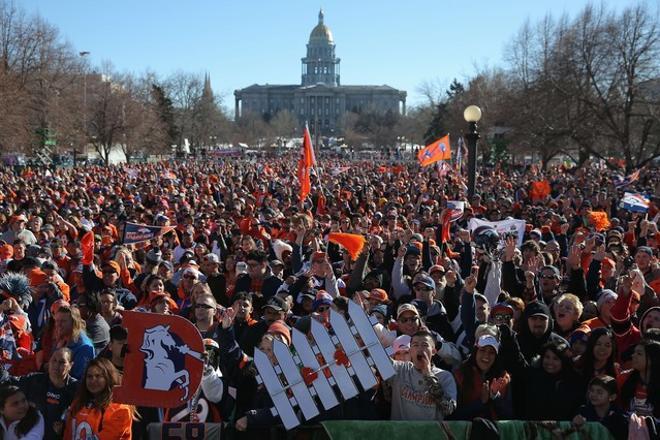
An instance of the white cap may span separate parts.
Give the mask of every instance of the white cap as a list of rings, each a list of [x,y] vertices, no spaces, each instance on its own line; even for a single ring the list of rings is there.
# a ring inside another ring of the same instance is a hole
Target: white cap
[[[194,275],[195,277],[199,278],[200,272],[195,269],[196,268],[190,267],[188,267],[183,271],[182,276],[184,276],[190,274]]]
[[[489,346],[494,348],[496,352],[499,352],[499,348],[500,344],[499,342],[494,336],[490,335],[483,335],[481,336],[480,336],[476,344],[476,346],[480,348],[484,347]]]
[[[407,335],[401,335],[395,339],[392,345],[393,350],[394,354],[401,352],[410,351],[411,337]]]

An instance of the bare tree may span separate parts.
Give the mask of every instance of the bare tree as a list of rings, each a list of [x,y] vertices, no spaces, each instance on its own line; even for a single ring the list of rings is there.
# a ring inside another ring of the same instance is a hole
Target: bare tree
[[[157,113],[156,106],[151,93],[151,85],[155,79],[148,73],[139,79],[127,74],[122,80],[122,92],[120,96],[122,103],[122,131],[119,143],[128,163],[137,155],[160,154],[169,151],[167,128]]]
[[[521,145],[528,143],[527,148],[537,149],[545,160],[560,152],[568,154],[578,151],[576,160],[581,163],[591,155],[602,158],[616,156],[624,158],[628,170],[642,166],[660,155],[658,102],[653,93],[655,81],[660,73],[658,16],[650,13],[648,5],[640,4],[628,7],[618,14],[602,6],[588,6],[572,21],[563,15],[556,21],[549,15],[534,26],[528,23],[523,26],[510,45],[507,59],[513,87],[504,106],[514,110],[507,119],[514,128],[513,135]]]
[[[291,137],[295,134],[298,129],[298,125],[297,120],[294,114],[287,110],[281,110],[275,114],[275,116],[271,119],[270,124],[274,136],[281,137]]]
[[[179,130],[179,137],[178,144],[180,148],[186,139],[193,144],[197,144],[194,124],[195,118],[195,110],[202,95],[203,89],[203,83],[200,77],[194,74],[178,71],[166,79],[163,84],[175,108],[175,120]]]
[[[251,146],[257,147],[261,147],[265,140],[269,134],[270,128],[260,115],[252,112],[246,112],[235,122],[234,143],[245,143]]]

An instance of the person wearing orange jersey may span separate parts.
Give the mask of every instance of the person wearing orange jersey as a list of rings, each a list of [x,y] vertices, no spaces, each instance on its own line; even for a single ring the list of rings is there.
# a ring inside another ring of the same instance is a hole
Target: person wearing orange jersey
[[[64,439],[83,440],[90,438],[101,440],[131,440],[131,428],[134,411],[132,407],[112,401],[112,391],[114,386],[119,384],[120,380],[116,369],[107,358],[97,358],[89,362],[83,378],[83,384],[79,389],[67,415],[64,435]]]

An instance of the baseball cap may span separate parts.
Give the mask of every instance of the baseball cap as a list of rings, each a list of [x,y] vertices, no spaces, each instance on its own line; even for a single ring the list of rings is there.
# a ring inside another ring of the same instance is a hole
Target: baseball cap
[[[117,274],[120,274],[121,272],[120,264],[115,261],[108,261],[104,263],[103,263],[101,267],[103,269],[107,267],[109,267],[113,269]]]
[[[217,254],[211,253],[209,253],[204,256],[204,257],[207,261],[215,264],[219,264],[220,262],[220,260]]]
[[[277,311],[287,311],[287,307],[285,301],[279,297],[275,296],[272,297],[268,299],[268,300],[262,308],[262,309],[267,308],[271,308]]]
[[[316,295],[316,297],[314,301],[313,302],[312,308],[316,311],[320,306],[327,305],[332,305],[333,301],[332,296],[327,292],[323,290],[319,290]]]
[[[402,335],[397,337],[392,344],[393,353],[396,354],[400,352],[408,352],[410,349],[411,337],[407,335]]]
[[[405,256],[407,257],[408,255],[421,256],[421,250],[416,246],[412,245],[407,247],[406,254]]]
[[[496,352],[499,352],[499,348],[500,344],[499,342],[494,336],[490,335],[482,335],[477,341],[476,346],[480,348],[486,347],[489,346],[494,348]]]
[[[368,298],[371,299],[379,301],[381,303],[389,303],[389,298],[386,292],[382,289],[378,288],[375,288],[371,290],[371,291]]]
[[[512,307],[509,305],[505,303],[498,303],[493,306],[491,310],[491,315],[508,314],[506,315],[512,316],[514,315],[514,311]]]
[[[648,246],[642,246],[638,247],[635,253],[636,254],[640,253],[645,253],[650,256],[653,257],[653,250]]]
[[[194,259],[194,255],[193,252],[189,251],[187,251],[183,253],[179,259],[179,263],[182,264],[189,262],[189,261]]]
[[[544,304],[538,301],[533,301],[528,304],[524,312],[526,318],[537,316],[545,316],[546,318],[550,318],[550,311],[548,307]]]
[[[429,270],[429,274],[432,274],[437,271],[442,272],[444,275],[445,271],[445,270],[443,266],[439,265],[433,265]]]
[[[607,301],[612,300],[616,300],[618,297],[617,293],[609,289],[603,289],[600,294],[597,301],[597,307],[599,311],[601,308]]]
[[[164,267],[168,270],[173,272],[174,270],[174,268],[171,262],[167,261],[161,261],[160,266]]]
[[[414,279],[413,285],[418,284],[422,284],[427,287],[433,289],[435,289],[435,282],[430,276],[424,275],[420,275]]]
[[[412,312],[417,316],[419,316],[419,312],[417,308],[413,305],[408,303],[403,303],[405,304],[400,305],[397,310],[397,320],[403,312]]]
[[[183,271],[182,276],[188,275],[189,274],[193,275],[198,278],[200,274],[199,271],[194,268],[190,267],[188,267]]]

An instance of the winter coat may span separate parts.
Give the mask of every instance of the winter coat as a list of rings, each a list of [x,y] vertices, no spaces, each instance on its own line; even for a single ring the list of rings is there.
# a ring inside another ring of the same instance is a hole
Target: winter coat
[[[565,374],[551,375],[546,372],[539,366],[528,368],[525,372],[524,381],[523,400],[524,406],[517,409],[517,416],[529,420],[571,420],[584,399],[583,390],[576,375],[566,371]]]

